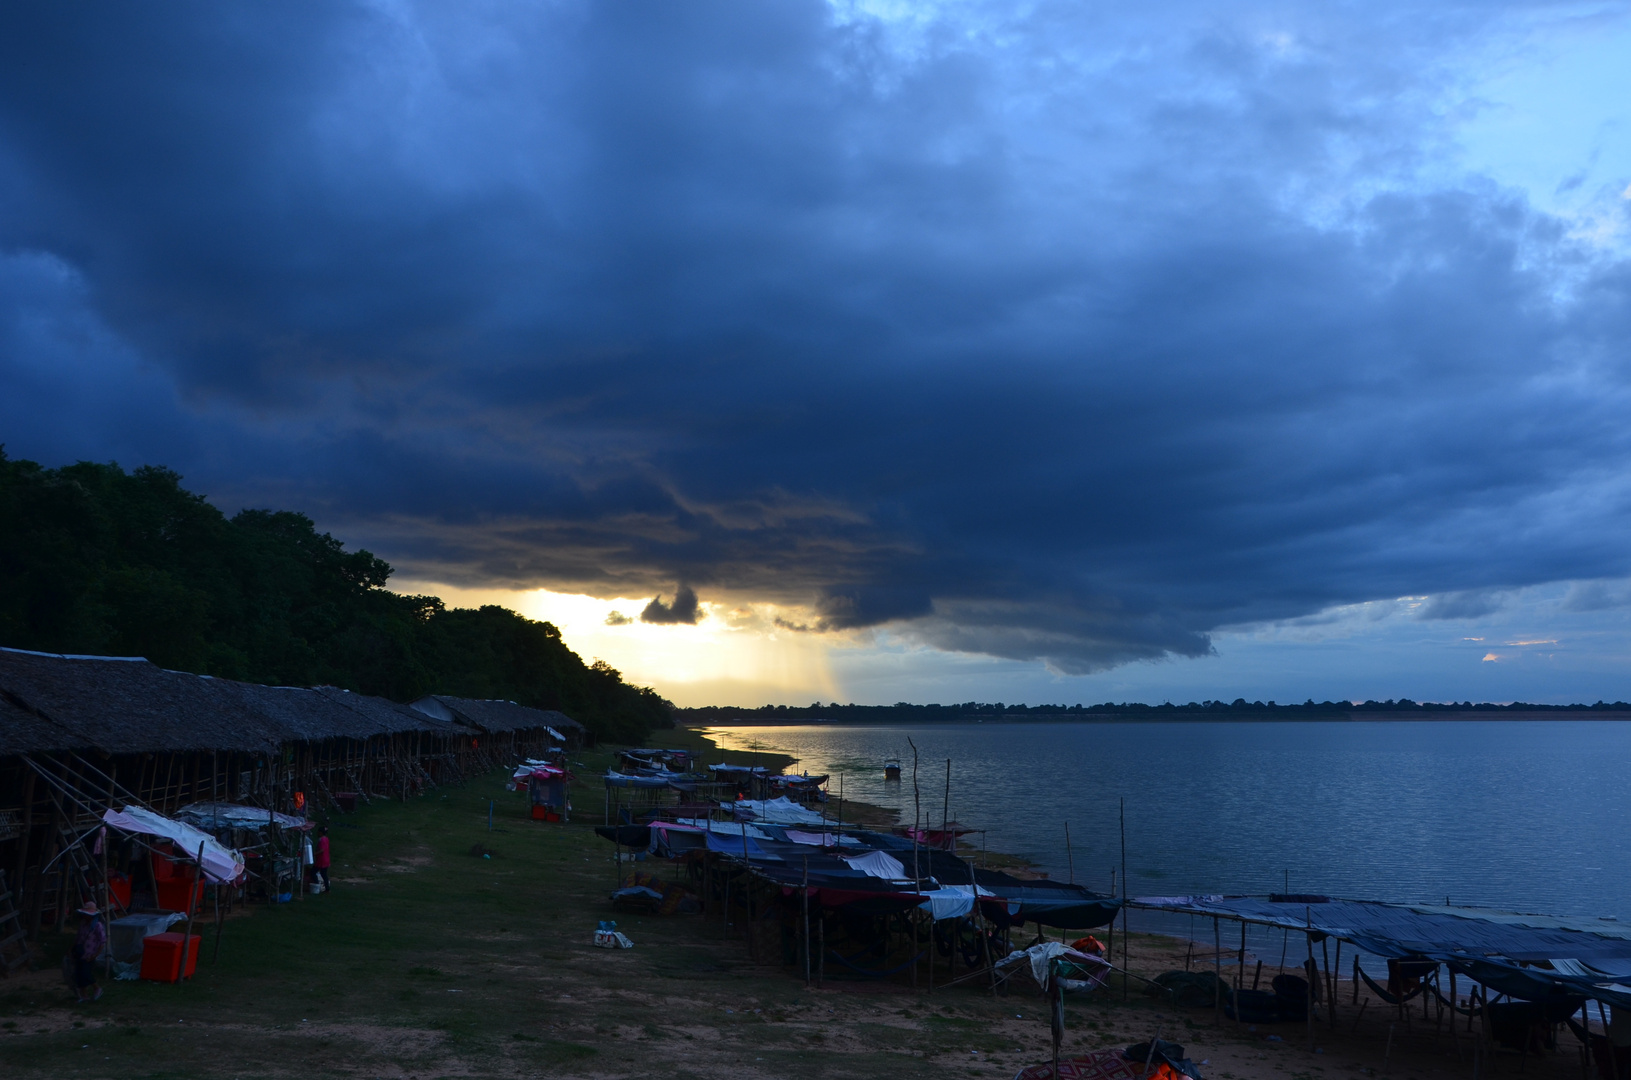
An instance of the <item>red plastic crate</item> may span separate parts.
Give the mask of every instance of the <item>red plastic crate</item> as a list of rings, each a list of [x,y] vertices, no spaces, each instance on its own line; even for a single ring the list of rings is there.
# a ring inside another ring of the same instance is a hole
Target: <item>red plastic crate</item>
[[[187,876],[155,881],[155,887],[157,903],[160,909],[186,914],[190,902],[195,914],[200,905],[202,891],[193,876]]]
[[[145,980],[165,982],[175,982],[184,977],[191,977],[195,972],[202,939],[200,935],[191,935],[191,944],[188,950],[186,973],[181,972],[181,965],[184,937],[182,933],[169,932],[147,936],[144,940],[140,973],[140,977]]]

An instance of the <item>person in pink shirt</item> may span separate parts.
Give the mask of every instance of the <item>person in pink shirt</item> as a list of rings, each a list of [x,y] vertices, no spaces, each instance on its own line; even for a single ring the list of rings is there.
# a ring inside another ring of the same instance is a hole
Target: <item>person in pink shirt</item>
[[[314,844],[313,865],[313,876],[322,886],[325,892],[331,889],[329,877],[330,857],[330,845],[326,827],[319,827]]]

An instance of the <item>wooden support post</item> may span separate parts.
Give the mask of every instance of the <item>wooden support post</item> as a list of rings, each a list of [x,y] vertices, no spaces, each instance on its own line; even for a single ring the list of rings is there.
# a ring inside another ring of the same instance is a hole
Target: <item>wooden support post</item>
[[[818,910],[818,945],[817,988],[822,988],[824,984],[825,954],[825,921],[824,914]]]
[[[1317,970],[1313,961],[1312,942],[1312,932],[1310,928],[1305,934],[1307,953],[1307,962],[1304,966],[1307,989],[1307,1003],[1306,1026],[1310,1053],[1315,1047],[1314,1022]],[[1307,916],[1307,924],[1311,929],[1311,912]]]
[[[1248,922],[1242,918],[1241,923],[1241,942],[1237,959],[1237,974],[1235,982],[1235,1006],[1237,1027],[1244,1027],[1243,1012],[1240,1002],[1240,993],[1244,988],[1244,965],[1246,953],[1247,934]]]
[[[1222,996],[1223,982],[1221,976],[1221,936],[1220,921],[1218,917],[1214,915],[1214,965],[1215,971],[1214,998],[1215,1023],[1220,1027],[1222,1020]],[[1124,973],[1123,980],[1125,985],[1126,978]],[[1123,966],[1125,972],[1125,961]]]
[[[1450,994],[1449,999],[1451,1007],[1449,1026],[1452,1042],[1458,1061],[1461,1055],[1456,1020],[1457,993],[1456,976],[1454,969],[1450,967]]]
[[[1129,968],[1128,954],[1129,946],[1128,911],[1125,901],[1129,887],[1126,865],[1125,802],[1125,797],[1121,797],[1119,814],[1121,858],[1121,883],[1123,904],[1121,909],[1123,937],[1123,1001],[1128,1000],[1129,985],[1126,973]]]
[[[1328,1011],[1328,1026],[1334,1028],[1336,1023],[1335,995],[1335,979],[1332,968],[1329,944],[1329,937],[1321,941],[1322,949],[1322,958],[1324,966],[1324,976],[1327,990],[1326,995]],[[1338,952],[1338,962],[1340,959],[1340,952]],[[1340,950],[1340,942],[1337,949]]]
[[[194,912],[198,904],[198,896],[203,888],[204,872],[202,860],[205,844],[201,840],[195,862],[197,873],[194,886],[189,892],[188,916],[177,982],[186,978],[191,942]]]

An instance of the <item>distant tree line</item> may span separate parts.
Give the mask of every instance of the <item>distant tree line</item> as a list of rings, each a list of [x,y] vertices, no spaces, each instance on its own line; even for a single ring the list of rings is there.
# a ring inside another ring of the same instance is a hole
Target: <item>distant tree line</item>
[[[332,685],[407,702],[429,693],[504,700],[565,711],[601,739],[638,743],[652,729],[672,727],[673,706],[650,688],[632,686],[602,661],[587,666],[563,641],[558,628],[499,606],[449,610],[438,597],[397,594],[384,588],[393,568],[366,550],[351,551],[299,512],[247,509],[229,518],[201,496],[183,489],[179,475],[165,468],[82,463],[52,470],[0,451],[0,645],[50,652],[140,656],[172,669],[269,684]]]
[[[1515,703],[1420,703],[1408,699],[1316,702],[1310,699],[1299,705],[1237,699],[1231,702],[1209,700],[1184,704],[1107,703],[1091,705],[981,703],[865,705],[814,702],[808,706],[766,705],[755,707],[714,706],[679,709],[677,715],[683,723],[700,724],[747,720],[777,721],[812,720],[870,724],[948,722],[982,718],[1141,719],[1221,719],[1246,716],[1288,720],[1322,718],[1360,713],[1419,713],[1425,716],[1444,716],[1469,712],[1551,712],[1566,713],[1631,711],[1631,704],[1624,702],[1559,705]]]

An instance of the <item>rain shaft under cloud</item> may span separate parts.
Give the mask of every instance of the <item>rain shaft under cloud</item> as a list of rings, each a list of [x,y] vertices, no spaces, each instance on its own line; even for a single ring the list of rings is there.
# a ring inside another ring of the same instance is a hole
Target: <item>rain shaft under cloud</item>
[[[1212,630],[1394,596],[1451,594],[1440,615],[1496,603],[1503,589],[1628,574],[1628,290],[1623,201],[1606,197],[1592,236],[1533,207],[1524,194],[1454,165],[1452,122],[1468,59],[1547,7],[1373,5],[1296,10],[1163,3],[1120,14],[1062,5],[932,8],[898,19],[857,6],[794,3],[460,6],[314,4],[103,11],[94,21],[50,5],[10,9],[0,27],[0,434],[13,456],[166,462],[224,503],[293,506],[421,577],[468,586],[551,587],[614,597],[690,588],[641,614],[646,622],[694,622],[711,596],[759,599],[807,611],[812,632],[890,625],[923,644],[1092,671],[1133,660],[1207,654]]]

